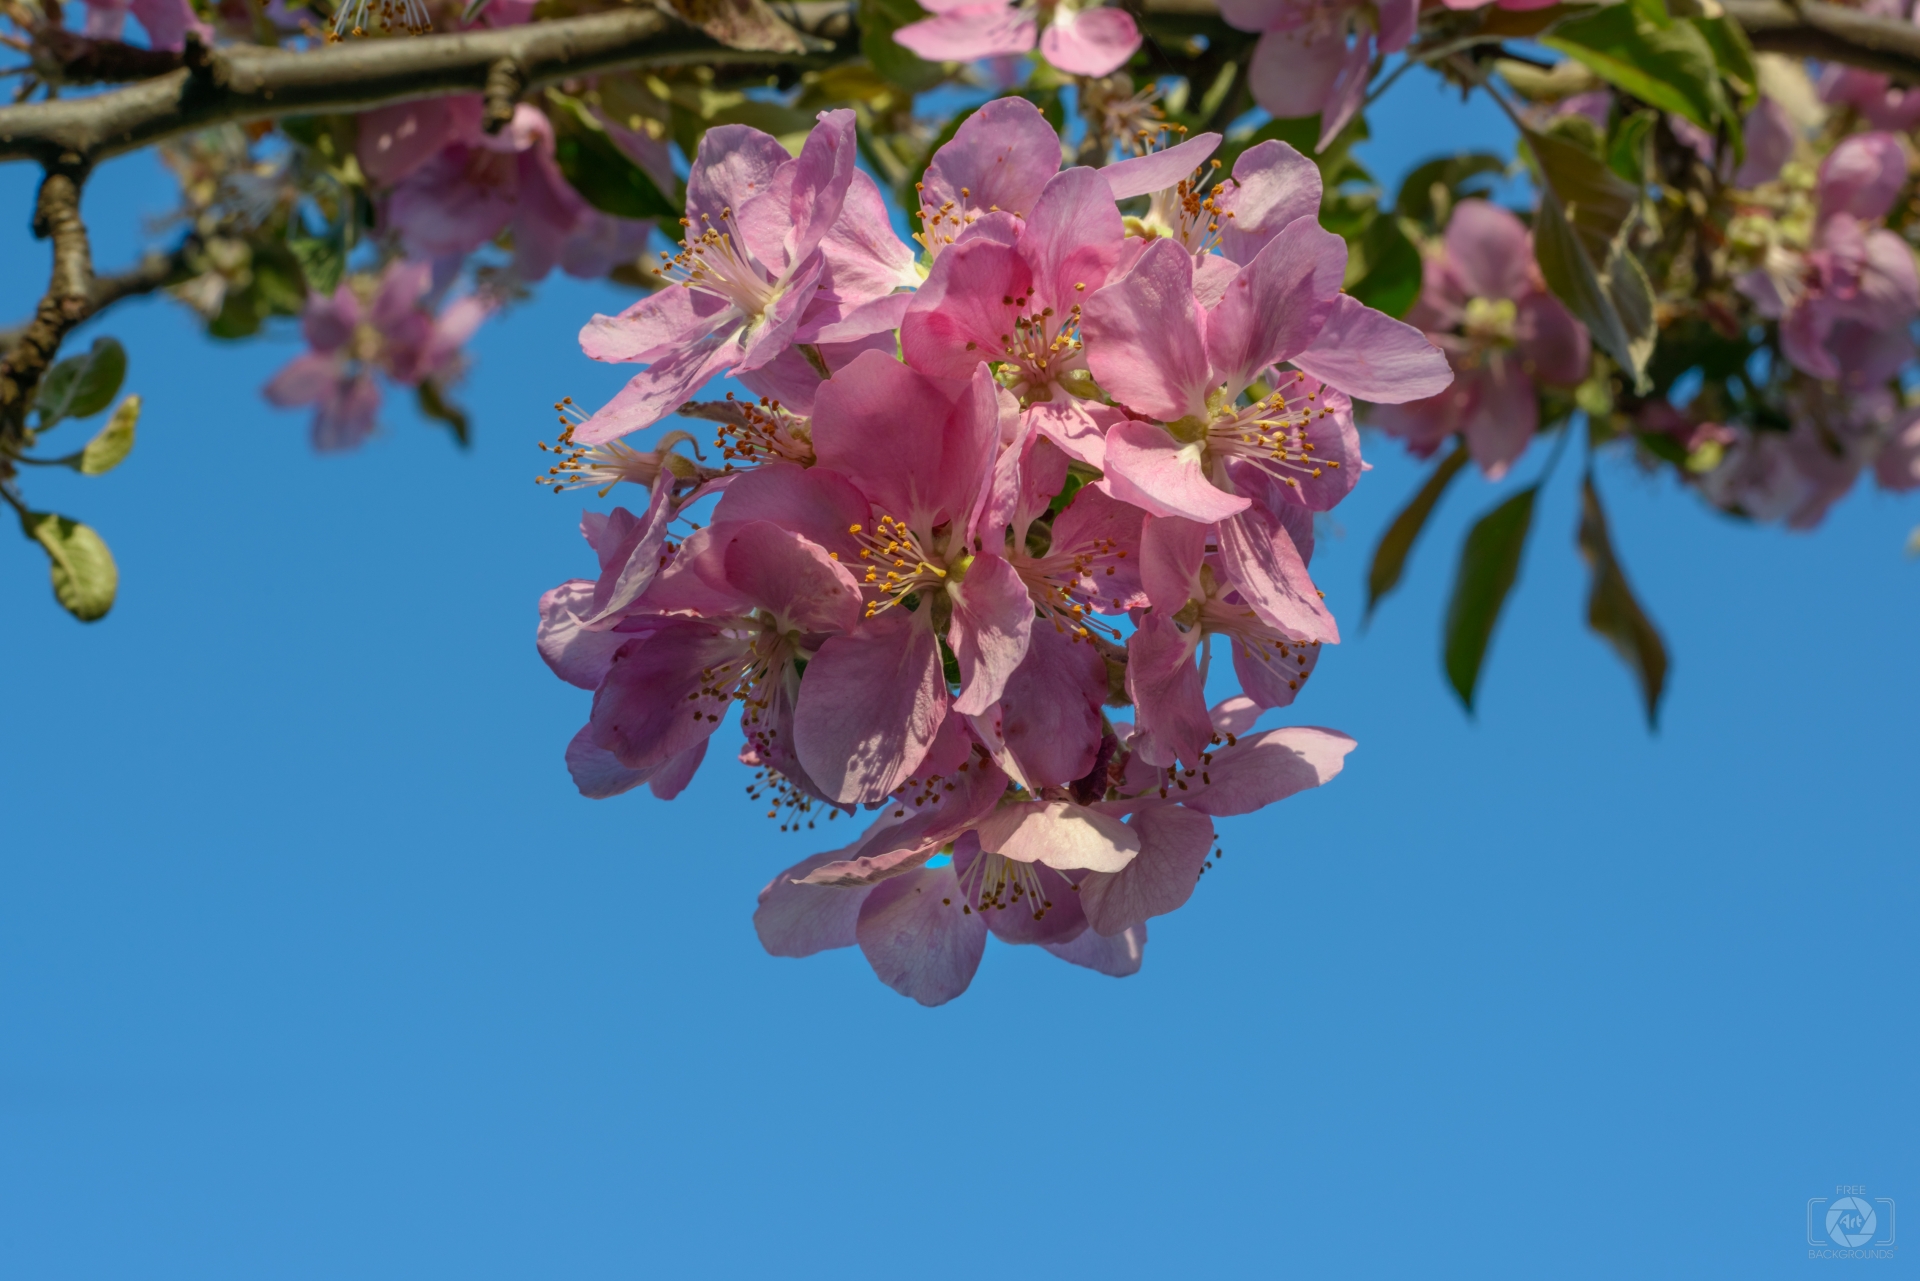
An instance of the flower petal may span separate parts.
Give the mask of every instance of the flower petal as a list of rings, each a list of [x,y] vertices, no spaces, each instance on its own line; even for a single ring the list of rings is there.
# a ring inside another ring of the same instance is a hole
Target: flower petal
[[[915,771],[948,711],[948,693],[935,636],[922,613],[908,615],[896,608],[868,621],[859,632],[830,638],[819,650],[805,672],[795,716],[795,749],[806,771],[832,800],[862,803],[881,801]]]
[[[1356,746],[1354,739],[1335,731],[1314,727],[1286,727],[1243,738],[1237,744],[1216,749],[1206,772],[1211,782],[1203,783],[1181,798],[1187,806],[1204,814],[1223,817],[1251,813],[1294,794],[1328,782],[1342,770],[1345,756]]]
[[[1291,364],[1357,399],[1384,404],[1403,403],[1438,394],[1452,382],[1453,374],[1445,355],[1420,330],[1368,307],[1349,295],[1341,294],[1313,344],[1291,358]]]
[[[842,858],[848,851],[843,849],[812,855],[775,876],[759,894],[753,921],[762,946],[770,955],[796,958],[857,944],[857,920],[868,893],[862,888],[835,887],[805,882],[804,877],[818,867]]]
[[[1175,240],[1162,238],[1149,244],[1129,271],[1092,295],[1085,303],[1080,328],[1089,367],[1103,389],[1142,417],[1171,421],[1206,412],[1206,396],[1212,381],[1201,312],[1193,295],[1193,256]]]
[[[1249,500],[1217,488],[1207,477],[1202,464],[1202,446],[1197,442],[1181,444],[1162,427],[1130,420],[1114,427],[1107,433],[1105,459],[1107,473],[1100,483],[1112,497],[1137,506],[1150,515],[1184,517],[1204,524],[1222,520],[1246,508]]]
[[[1081,883],[1081,904],[1091,927],[1098,933],[1110,937],[1184,905],[1192,893],[1213,842],[1214,828],[1209,816],[1180,804],[1155,802],[1142,806],[1126,823],[1139,839],[1139,856],[1118,872],[1088,875]]]
[[[1009,562],[995,555],[979,555],[968,567],[963,582],[948,588],[954,608],[947,638],[957,661],[961,683],[952,707],[967,716],[983,712],[1001,697],[1008,681],[1025,657],[1036,613],[1025,582]]]
[[[966,991],[984,953],[987,928],[979,913],[963,911],[962,894],[952,863],[936,869],[922,869],[883,881],[868,892],[857,917],[856,936],[862,951],[877,976],[895,990],[927,1006],[941,1005]]]

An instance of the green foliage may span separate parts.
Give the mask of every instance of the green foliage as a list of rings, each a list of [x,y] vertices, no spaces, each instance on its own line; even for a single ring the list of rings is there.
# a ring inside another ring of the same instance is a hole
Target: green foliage
[[[572,187],[595,208],[612,215],[634,219],[660,219],[672,223],[682,211],[660,191],[650,176],[619,149],[601,123],[577,100],[552,90],[547,95],[554,108],[549,114],[555,129],[555,158],[562,173]]]
[[[1446,489],[1468,460],[1468,452],[1463,444],[1457,446],[1435,469],[1405,508],[1396,516],[1378,544],[1369,572],[1367,614],[1369,620],[1379,601],[1398,585],[1411,549]]]
[[[251,259],[244,279],[229,286],[223,298],[221,311],[208,326],[209,335],[224,339],[239,339],[254,335],[269,316],[297,316],[303,309],[307,294],[305,276],[299,258],[280,240],[264,238],[251,244]]]
[[[1397,318],[1405,315],[1419,296],[1423,281],[1423,263],[1418,249],[1407,236],[1395,216],[1375,215],[1361,235],[1351,242],[1347,276],[1347,290],[1360,302]]]
[[[1587,607],[1587,625],[1611,646],[1634,675],[1642,693],[1649,729],[1656,726],[1669,660],[1661,636],[1631,590],[1611,544],[1606,518],[1590,472],[1583,480],[1581,517],[1577,538],[1579,548],[1593,575]]]
[[[24,512],[21,516],[23,532],[42,546],[49,558],[53,591],[58,602],[80,622],[93,622],[105,616],[113,605],[117,589],[117,567],[104,541],[88,526],[52,513]]]
[[[451,431],[458,445],[464,448],[470,446],[470,425],[468,416],[463,409],[445,399],[443,391],[430,379],[420,383],[416,390],[417,405],[423,416],[445,424]]]
[[[303,226],[296,224],[289,232],[286,241],[287,247],[299,265],[310,291],[328,296],[336,290],[345,272],[347,255],[346,224],[317,236],[307,232]]]
[[[1530,486],[1499,505],[1475,524],[1464,545],[1444,627],[1444,663],[1448,678],[1467,710],[1471,713],[1477,681],[1494,628],[1518,573],[1538,486]]]
[[[1528,129],[1522,132],[1542,179],[1542,198],[1534,226],[1535,254],[1548,286],[1588,328],[1596,343],[1611,355],[1638,388],[1646,386],[1645,369],[1656,339],[1651,285],[1643,268],[1627,248],[1626,235],[1640,192],[1589,152],[1568,141]]]
[[[1714,51],[1706,35],[1690,20],[1671,20],[1662,0],[1635,0],[1631,3],[1607,5],[1559,23],[1540,43],[1579,60],[1604,80],[1655,107],[1681,116],[1710,131],[1730,115]]]
[[[68,418],[84,418],[104,410],[119,390],[127,369],[127,357],[123,346],[113,337],[96,338],[86,353],[59,361],[42,379],[35,401],[39,416],[38,428],[43,431]]]
[[[1658,113],[1650,109],[1643,109],[1622,118],[1607,143],[1607,166],[1623,180],[1638,186],[1645,184],[1648,170],[1649,144]]]
[[[860,49],[867,61],[884,80],[910,92],[919,92],[933,87],[947,77],[940,65],[927,62],[897,42],[893,33],[900,28],[930,16],[915,0],[859,0]]]
[[[76,470],[86,475],[102,475],[118,466],[130,453],[134,445],[136,428],[141,409],[141,397],[129,394],[116,409],[106,425],[83,449],[74,464]]]
[[[1429,161],[1417,167],[1403,180],[1395,205],[1396,213],[1434,231],[1442,230],[1453,205],[1462,198],[1473,195],[1485,195],[1491,187],[1493,179],[1505,173],[1509,164],[1501,157],[1488,153],[1477,152],[1459,154]]]

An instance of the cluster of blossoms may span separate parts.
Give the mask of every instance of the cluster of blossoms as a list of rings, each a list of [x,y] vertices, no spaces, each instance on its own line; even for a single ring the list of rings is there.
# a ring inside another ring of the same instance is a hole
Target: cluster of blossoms
[[[923,5],[930,17],[898,28],[893,35],[897,42],[921,57],[933,61],[969,62],[989,58],[1009,58],[1037,50],[1049,65],[1070,75],[1102,77],[1124,65],[1142,43],[1135,19],[1124,10],[1068,0],[1048,0],[1044,4],[1026,0],[933,0]],[[1047,19],[1044,32],[1040,28],[1041,18]]]
[[[593,415],[567,409],[554,484],[647,487],[645,509],[585,517],[599,575],[562,584],[541,599],[539,649],[558,676],[594,693],[591,717],[565,754],[581,792],[602,798],[646,784],[663,799],[686,787],[729,708],[739,704],[743,761],[792,826],[870,809],[875,821],[852,843],[798,862],[767,885],[756,919],[765,947],[784,956],[858,944],[884,982],[928,1005],[950,1000],[970,983],[989,932],[1113,975],[1138,968],[1148,919],[1181,906],[1208,862],[1216,817],[1249,812],[1334,776],[1353,741],[1326,729],[1252,730],[1261,711],[1290,706],[1338,629],[1310,575],[1314,515],[1339,503],[1362,471],[1352,397],[1388,404],[1433,397],[1451,380],[1445,357],[1417,331],[1344,295],[1345,243],[1319,226],[1320,173],[1279,141],[1252,147],[1216,182],[1212,134],[1105,168],[1062,168],[1059,137],[1028,101],[989,102],[934,156],[919,190],[920,259],[892,233],[878,190],[857,166],[853,112],[824,112],[797,157],[746,125],[708,130],[688,178],[685,240],[661,267],[673,284],[616,316],[595,316],[580,335],[587,356],[646,366]],[[622,440],[676,412],[717,423],[716,458],[682,452],[679,428],[642,450]],[[1228,648],[1241,693],[1209,707],[1206,691],[1215,636]],[[699,387],[724,375],[760,398],[684,404]]]

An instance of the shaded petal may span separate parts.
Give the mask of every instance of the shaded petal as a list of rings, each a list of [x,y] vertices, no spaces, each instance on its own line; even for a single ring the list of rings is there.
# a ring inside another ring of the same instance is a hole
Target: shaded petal
[[[782,629],[810,633],[854,630],[862,616],[862,595],[852,573],[817,544],[771,522],[757,521],[738,526],[718,527],[729,530],[723,556],[726,578],[745,598],[773,615]]]
[[[1308,38],[1303,31],[1268,31],[1259,39],[1248,69],[1248,83],[1256,102],[1275,117],[1290,119],[1318,115],[1326,104],[1347,54],[1345,34],[1336,30],[1317,38]]]
[[[869,885],[917,867],[941,846],[956,838],[993,810],[1006,791],[1007,775],[991,762],[977,759],[964,760],[946,776],[953,788],[931,788],[917,806],[903,799],[891,803],[861,841],[844,852],[848,857],[819,865],[806,875],[810,883],[842,886]]]
[[[540,599],[536,644],[543,659],[561,680],[583,689],[597,689],[611,664],[615,652],[633,637],[614,632],[587,630],[578,614],[590,609],[595,585],[587,580],[571,580],[545,593]]]
[[[1338,628],[1308,573],[1305,561],[1288,530],[1275,514],[1258,504],[1220,524],[1217,535],[1224,574],[1262,621],[1295,640],[1338,642]]]
[[[1109,692],[1106,664],[1094,646],[1042,623],[1033,629],[1024,661],[1010,678],[997,706],[986,713],[1002,741],[1019,765],[1027,783],[1035,787],[1063,785],[1085,776],[1095,763],[1101,740],[1101,707]]]
[[[284,408],[320,403],[334,393],[337,387],[345,378],[346,364],[337,357],[310,352],[295,358],[276,373],[263,389],[263,395],[273,405]]]
[[[1590,340],[1587,332],[1558,299],[1547,293],[1532,293],[1519,301],[1516,322],[1516,343],[1522,358],[1531,364],[1534,376],[1545,382],[1561,385],[1576,385],[1586,377],[1590,361]]]
[[[1538,405],[1532,380],[1520,369],[1519,362],[1499,352],[1491,353],[1485,364],[1462,378],[1472,380],[1472,394],[1461,427],[1472,457],[1489,479],[1499,480],[1526,449],[1537,429]]]
[[[692,226],[722,225],[724,210],[744,211],[752,200],[771,189],[775,174],[793,160],[785,148],[772,136],[744,124],[723,124],[707,129],[701,136],[686,188],[686,215]]]
[[[1246,702],[1257,709],[1283,708],[1290,705],[1315,667],[1322,647],[1316,644],[1283,647],[1263,644],[1256,649],[1236,638],[1232,651],[1233,666],[1242,688],[1249,697]],[[1219,729],[1220,718],[1216,707],[1215,722]]]
[[[1517,217],[1508,210],[1482,199],[1467,199],[1456,204],[1444,237],[1445,249],[1467,295],[1495,299],[1517,299],[1530,290],[1529,273],[1533,260],[1529,233]]]
[[[1138,972],[1142,964],[1148,929],[1143,922],[1112,937],[1102,936],[1090,928],[1069,942],[1043,944],[1047,951],[1067,962],[1112,977],[1128,977]]]
[[[593,743],[613,753],[624,766],[638,770],[658,765],[705,740],[732,705],[731,695],[717,689],[711,673],[742,658],[745,646],[705,621],[672,619],[649,636],[629,640],[614,655],[606,675],[595,694],[590,725]]]
[[[804,675],[795,718],[795,747],[802,766],[832,800],[864,803],[882,800],[915,771],[948,711],[948,694],[936,639],[922,612],[909,616],[896,608],[868,621],[861,631],[831,638],[819,649]]]
[[[1144,522],[1140,544],[1141,582],[1146,595],[1156,611],[1171,615],[1185,607],[1189,601],[1203,595],[1199,577],[1207,546],[1209,525],[1177,517],[1150,517]]]
[[[770,955],[797,958],[832,949],[851,946],[857,942],[856,924],[868,892],[864,889],[804,883],[804,877],[818,867],[844,857],[846,849],[812,855],[775,876],[759,894],[753,921],[762,946]]]
[[[713,511],[713,523],[762,520],[787,528],[848,559],[855,555],[855,545],[849,533],[849,525],[870,519],[870,503],[852,483],[838,473],[824,468],[806,468],[786,463],[757,466],[736,476]]]
[[[1203,684],[1193,656],[1202,636],[1197,630],[1185,633],[1155,610],[1144,617],[1128,641],[1127,690],[1137,712],[1140,734],[1135,741],[1135,753],[1152,764],[1166,766],[1179,759],[1196,765],[1209,744],[1213,730],[1204,695]]]
[[[987,458],[998,443],[998,403],[993,399],[991,422],[981,423],[970,388],[957,404],[934,380],[879,352],[865,352],[821,386],[816,394],[812,436],[819,464],[845,474],[881,511],[920,529],[967,518],[986,475]],[[942,259],[959,255],[958,247]]]
[[[952,863],[936,869],[922,869],[883,881],[868,893],[857,917],[856,938],[875,974],[888,986],[926,1006],[938,1006],[966,991],[984,953],[987,928],[979,913],[963,912],[962,894]]]
[[[1868,222],[1883,217],[1890,211],[1907,178],[1906,155],[1898,139],[1888,132],[1856,134],[1841,141],[1821,164],[1817,192],[1822,220],[1836,213],[1846,213]]]
[[[1089,875],[1081,881],[1081,905],[1094,932],[1110,937],[1184,905],[1192,893],[1213,842],[1214,828],[1210,817],[1183,805],[1153,802],[1142,806],[1126,823],[1138,834],[1140,853],[1129,865],[1115,873]]]
[[[995,555],[980,555],[972,561],[962,582],[947,589],[954,606],[948,636],[961,676],[961,688],[953,704],[955,710],[969,716],[983,712],[1000,698],[1009,680],[1026,655],[1036,612],[1025,582],[1009,562]]]

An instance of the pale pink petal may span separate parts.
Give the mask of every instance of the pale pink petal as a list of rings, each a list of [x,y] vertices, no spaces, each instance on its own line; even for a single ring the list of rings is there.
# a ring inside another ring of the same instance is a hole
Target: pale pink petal
[[[1140,853],[1130,864],[1114,873],[1095,872],[1082,879],[1080,899],[1090,925],[1097,933],[1110,937],[1182,906],[1190,897],[1213,843],[1214,827],[1209,816],[1178,804],[1150,803],[1142,806],[1126,823],[1139,837]]]
[[[1207,524],[1175,517],[1149,517],[1144,523],[1140,544],[1140,573],[1143,589],[1156,612],[1173,615],[1204,594],[1198,578],[1207,547],[1209,528]]]
[[[1313,345],[1291,357],[1291,364],[1355,398],[1376,403],[1403,403],[1436,395],[1451,383],[1453,374],[1445,355],[1420,330],[1368,307],[1349,295],[1341,294]]]
[[[1889,133],[1877,132],[1853,135],[1840,142],[1821,165],[1817,189],[1822,219],[1841,211],[1868,222],[1886,216],[1907,180],[1907,159],[1899,140]]]
[[[788,218],[792,231],[785,245],[787,266],[797,266],[813,254],[841,214],[856,168],[855,112],[848,108],[819,112],[817,125],[810,131],[794,164]]]
[[[739,324],[736,310],[723,300],[709,293],[669,284],[640,300],[616,316],[594,315],[580,331],[579,340],[583,353],[593,360],[608,362],[647,362],[662,359],[722,327]]]
[[[1109,407],[1075,399],[1061,399],[1032,405],[1024,411],[1023,419],[1070,458],[1100,470],[1105,468],[1105,433],[1114,423],[1125,420],[1124,414]]]
[[[645,593],[658,574],[666,533],[676,510],[671,498],[672,474],[664,469],[655,479],[648,508],[641,519],[622,521],[618,542],[597,549],[604,567],[584,617],[587,623],[600,623],[626,610]]]
[[[1211,740],[1213,729],[1193,653],[1202,636],[1197,630],[1185,633],[1156,610],[1146,615],[1128,641],[1127,692],[1135,705],[1142,737],[1152,739],[1148,744],[1137,738],[1135,752],[1155,765],[1171,765],[1176,758],[1196,765]]]
[[[1040,37],[1039,46],[1042,54],[1055,68],[1073,75],[1106,76],[1125,64],[1143,42],[1133,17],[1120,9],[1103,7],[1075,12],[1062,8],[1055,11],[1054,20]]]
[[[769,190],[778,171],[792,161],[787,151],[777,140],[762,131],[743,124],[726,124],[707,129],[703,134],[687,181],[686,214],[693,228],[722,225],[724,210],[743,211],[751,200]]]
[[[1224,519],[1246,508],[1248,500],[1220,489],[1209,481],[1203,467],[1203,448],[1200,442],[1180,443],[1162,427],[1132,420],[1112,428],[1106,436],[1106,477],[1100,482],[1112,497],[1137,506],[1152,516],[1177,516],[1207,524]]]
[[[884,200],[875,182],[861,170],[853,171],[840,214],[819,244],[828,265],[819,282],[822,296],[859,302],[883,298],[899,286],[917,286],[920,278],[914,267],[914,254],[894,233]]]
[[[866,352],[821,386],[816,395],[813,434],[819,464],[845,474],[882,512],[921,530],[968,517],[987,474],[986,468],[998,438],[997,400],[989,423],[980,421],[969,390],[957,403],[930,378],[879,352]]]
[[[1372,32],[1363,26],[1348,50],[1321,113],[1322,120],[1321,129],[1316,145],[1316,151],[1324,151],[1359,111],[1364,104],[1370,73],[1373,49]]]
[[[1108,185],[1097,169],[1078,167],[1062,171],[1046,184],[1027,220],[1017,248],[1031,268],[1035,299],[1027,306],[1030,313],[1050,306],[1062,317],[1106,282],[1117,261],[1125,236],[1124,225]]]
[[[1752,188],[1774,180],[1792,157],[1798,137],[1798,130],[1783,106],[1772,98],[1763,97],[1747,115],[1743,124],[1746,157],[1733,179],[1737,187]]]
[[[1348,256],[1345,241],[1304,217],[1283,228],[1233,279],[1219,303],[1207,315],[1205,330],[1208,354],[1216,377],[1237,393],[1269,367],[1309,349],[1334,311]]]
[[[611,631],[591,631],[583,625],[581,615],[590,611],[595,585],[589,580],[572,580],[546,592],[540,599],[536,644],[541,656],[560,679],[585,690],[597,689],[610,666],[615,652],[632,637]]]
[[[1248,81],[1256,102],[1277,118],[1297,118],[1318,115],[1326,104],[1347,52],[1344,32],[1334,31],[1316,38],[1307,38],[1303,32],[1269,30],[1257,43],[1248,71]]]
[[[1187,807],[1218,817],[1251,813],[1294,794],[1328,782],[1342,770],[1345,757],[1357,746],[1352,738],[1336,731],[1312,727],[1286,727],[1239,739],[1238,744],[1216,748],[1206,772],[1208,779],[1181,796]]]
[[[1278,140],[1266,140],[1245,151],[1235,162],[1232,181],[1220,198],[1221,207],[1232,216],[1221,220],[1220,246],[1225,257],[1235,263],[1248,263],[1270,239],[1297,218],[1318,216],[1324,188],[1318,166],[1291,146]]]
[[[263,389],[263,395],[273,405],[283,408],[320,403],[331,394],[346,375],[346,363],[336,357],[310,352],[295,358],[279,370]]]
[[[1490,480],[1499,480],[1526,449],[1538,426],[1538,404],[1532,380],[1520,369],[1519,362],[1499,352],[1491,353],[1485,365],[1466,376],[1473,380],[1472,395],[1461,428],[1473,460]]]
[[[920,203],[927,211],[937,211],[950,202],[955,214],[1001,210],[1023,217],[1031,210],[1045,184],[1060,169],[1061,141],[1038,107],[1024,98],[1009,96],[990,100],[962,122],[951,140],[936,152],[924,175]]]
[[[1061,870],[1084,869],[1090,871],[1115,872],[1126,866],[1142,848],[1137,833],[1115,817],[1066,801],[1035,801],[1003,804],[979,823],[977,829],[982,849],[1020,862],[1039,863]]]
[[[1034,48],[1039,32],[1031,11],[992,4],[968,5],[898,28],[894,33],[894,40],[926,60],[966,62],[1003,55],[1024,53]]]
[[[915,771],[948,711],[949,698],[936,639],[925,618],[926,606],[910,616],[898,607],[875,617],[856,633],[831,638],[819,649],[803,677],[795,721],[795,749],[805,769],[832,800],[863,803],[881,800]]]
[[[952,863],[936,869],[922,869],[883,881],[868,893],[858,915],[856,931],[860,947],[878,977],[895,990],[927,1006],[941,1005],[966,991],[984,953],[987,928],[979,912],[962,912],[962,893]]]
[[[1119,161],[1100,169],[1116,201],[1171,189],[1203,166],[1221,142],[1220,134],[1208,132],[1199,134],[1172,147]]]
[[[701,387],[738,364],[741,350],[738,329],[710,334],[680,352],[658,360],[636,375],[619,393],[573,432],[575,442],[584,445],[601,444],[650,426],[669,415]]]
[[[1206,413],[1206,397],[1212,381],[1201,314],[1193,295],[1193,256],[1173,239],[1159,239],[1148,245],[1128,273],[1094,293],[1084,305],[1081,327],[1087,362],[1102,389],[1141,416],[1169,421]]]

